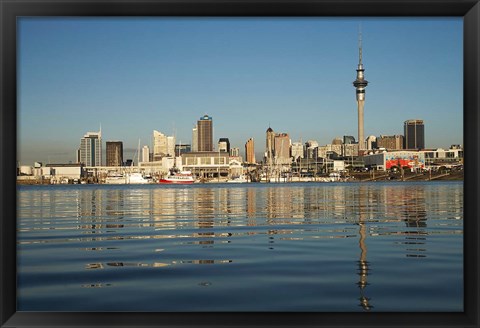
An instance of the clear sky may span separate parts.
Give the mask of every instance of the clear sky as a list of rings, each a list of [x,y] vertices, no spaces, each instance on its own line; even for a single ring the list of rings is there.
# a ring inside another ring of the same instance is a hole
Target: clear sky
[[[357,107],[353,83],[358,62],[358,32],[360,24],[363,37],[363,62],[367,81],[365,108],[365,136],[403,134],[403,121],[410,119],[424,119],[426,148],[447,148],[452,144],[463,144],[463,22],[461,18],[164,18],[24,18],[18,21],[18,159],[21,165],[31,165],[36,161],[55,163],[74,162],[76,151],[84,134],[102,129],[103,142],[120,139],[124,144],[125,158],[132,158],[140,140],[142,145],[151,145],[153,129],[177,137],[177,143],[190,143],[192,129],[197,120],[206,113],[213,118],[215,146],[220,137],[230,138],[231,147],[238,147],[243,155],[245,142],[253,136],[257,155],[265,151],[265,132],[270,125],[275,132],[289,132],[292,142],[316,140],[322,145],[328,144],[336,137],[347,135],[357,136]]]

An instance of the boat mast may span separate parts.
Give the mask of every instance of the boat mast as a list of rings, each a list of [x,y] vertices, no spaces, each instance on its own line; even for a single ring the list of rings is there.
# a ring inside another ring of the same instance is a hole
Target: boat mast
[[[137,150],[137,165],[139,169],[139,173],[140,171],[140,143],[141,139],[139,138]]]

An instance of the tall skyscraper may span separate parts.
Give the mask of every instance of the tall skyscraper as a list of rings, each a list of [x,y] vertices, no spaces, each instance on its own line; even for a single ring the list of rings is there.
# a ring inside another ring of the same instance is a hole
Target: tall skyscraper
[[[275,141],[275,133],[271,127],[269,127],[266,132],[266,154],[267,162],[268,164],[271,160],[272,162],[275,155],[274,147]]]
[[[245,145],[245,150],[246,162],[248,163],[252,163],[252,164],[256,162],[255,158],[254,145],[254,140],[253,138],[249,138]]]
[[[424,149],[425,147],[424,124],[424,120],[414,119],[412,120],[408,120],[404,122],[404,135],[405,149]]]
[[[365,89],[368,85],[368,81],[364,77],[364,68],[362,62],[362,36],[360,31],[359,34],[359,63],[357,69],[357,77],[353,84],[356,89],[356,96],[358,112],[358,135],[359,153],[366,149],[365,145],[364,134],[364,109],[365,93]]]
[[[207,115],[202,116],[197,123],[198,135],[198,151],[213,151],[213,128],[212,117]]]
[[[102,149],[101,128],[99,132],[89,132],[82,138],[80,142],[79,157],[79,162],[84,164],[87,166],[101,166],[102,162]]]
[[[123,162],[123,142],[119,141],[107,141],[106,144],[106,166],[122,166]]]
[[[175,146],[175,138],[172,136],[167,136],[159,131],[153,130],[153,157],[154,161],[161,160],[162,157],[169,156],[174,156]]]
[[[275,135],[274,143],[275,157],[275,159],[277,164],[286,164],[290,162],[290,154],[291,140],[288,134],[289,133],[279,133]]]

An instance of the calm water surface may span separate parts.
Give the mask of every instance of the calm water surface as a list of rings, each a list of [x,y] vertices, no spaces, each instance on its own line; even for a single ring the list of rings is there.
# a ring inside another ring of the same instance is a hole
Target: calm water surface
[[[18,311],[304,311],[327,312],[342,311],[463,311],[463,182],[396,182],[384,183],[226,184],[208,184],[184,186],[112,186],[90,185],[48,186],[17,186]]]

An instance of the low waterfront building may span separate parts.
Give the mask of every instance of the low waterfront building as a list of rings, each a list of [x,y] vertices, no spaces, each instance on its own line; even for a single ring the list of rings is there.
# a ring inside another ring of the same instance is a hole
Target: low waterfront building
[[[82,164],[47,164],[46,166],[47,170],[49,167],[50,174],[53,176],[57,176],[64,177],[70,179],[79,179],[83,177],[85,173],[85,166]]]
[[[200,152],[193,152],[182,154],[181,158],[183,170],[190,171],[197,177],[204,178],[223,177],[227,177],[229,173],[229,154],[225,152],[211,152],[204,151]]]
[[[433,150],[425,150],[419,151],[424,154],[425,158],[425,162],[427,166],[444,166],[448,167],[463,164],[463,148],[459,147],[452,147],[447,150],[440,148]]]
[[[367,155],[363,156],[364,162],[366,167],[370,167],[379,170],[388,170],[394,168],[403,168],[407,167],[413,171],[425,168],[425,157],[424,153],[419,151],[414,151],[404,150],[402,151],[396,151],[390,152],[386,151],[379,153]]]
[[[458,166],[463,164],[463,149],[459,148],[446,150],[440,148],[438,149],[412,150],[393,151],[391,152],[385,151],[364,156],[365,167],[374,167],[380,170],[387,170],[396,167],[407,167],[413,171],[420,169],[428,169],[441,166],[450,167]]]

